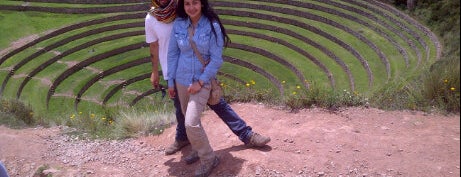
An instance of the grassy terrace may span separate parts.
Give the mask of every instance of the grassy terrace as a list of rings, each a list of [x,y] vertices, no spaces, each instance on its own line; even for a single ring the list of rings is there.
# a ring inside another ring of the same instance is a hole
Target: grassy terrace
[[[214,0],[214,5],[230,35],[232,43],[224,52],[225,62],[219,74],[230,99],[243,100],[242,90],[250,89],[256,93],[267,92],[272,103],[290,96],[295,92],[315,88],[325,90],[345,90],[368,96],[388,82],[416,74],[422,69],[436,61],[439,57],[438,44],[418,25],[379,3],[354,0],[314,0],[310,1],[258,0],[243,1],[225,0]],[[145,105],[162,99],[162,91],[152,90],[149,81],[150,65],[148,49],[144,41],[144,18],[148,5],[143,1],[131,1],[126,3],[98,4],[75,4],[51,1],[38,0],[34,2],[12,1],[0,1],[0,21],[4,24],[1,28],[0,54],[0,66],[1,96],[8,98],[17,98],[33,106],[36,112],[49,112],[56,113],[73,110],[96,112],[103,112],[106,107],[122,107],[133,106],[142,109]],[[20,39],[26,41],[9,49],[11,43]],[[120,6],[130,7],[124,9]]]

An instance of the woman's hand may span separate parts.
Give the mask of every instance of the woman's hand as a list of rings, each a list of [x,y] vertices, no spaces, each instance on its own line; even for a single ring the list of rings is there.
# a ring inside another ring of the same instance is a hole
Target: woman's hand
[[[168,93],[170,98],[175,98],[176,94],[174,87],[169,87],[168,89]]]
[[[202,87],[202,84],[201,86],[200,81],[196,82],[195,82],[189,86],[187,91],[188,91],[189,94],[194,94],[198,92],[199,92]]]

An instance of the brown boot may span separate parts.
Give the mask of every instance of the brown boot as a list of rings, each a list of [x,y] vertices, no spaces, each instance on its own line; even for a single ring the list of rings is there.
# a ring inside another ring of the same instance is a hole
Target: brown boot
[[[170,155],[175,153],[181,149],[182,148],[190,144],[189,140],[181,141],[175,140],[175,142],[165,149],[165,153],[166,155]]]
[[[209,176],[214,168],[219,165],[219,159],[216,155],[214,159],[209,161],[210,162],[202,162],[199,167],[199,169],[197,169],[194,176],[197,177],[205,177]]]
[[[250,138],[250,142],[246,145],[249,147],[260,147],[264,146],[268,143],[269,143],[271,139],[269,138],[271,137],[267,137],[254,132],[253,133]]]
[[[186,163],[186,164],[190,165],[188,164],[192,164],[194,163],[200,159],[198,155],[198,152],[196,151],[191,152],[188,156],[187,155],[184,159],[184,160]]]

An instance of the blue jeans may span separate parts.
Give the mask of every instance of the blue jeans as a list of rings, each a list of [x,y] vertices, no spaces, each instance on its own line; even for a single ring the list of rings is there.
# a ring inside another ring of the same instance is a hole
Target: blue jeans
[[[243,143],[248,144],[251,136],[253,132],[251,127],[247,125],[245,121],[238,116],[225,100],[221,98],[219,103],[215,105],[208,105],[224,122],[232,131],[234,134],[238,136]],[[177,126],[176,127],[176,140],[183,141],[188,139],[185,126],[185,119],[183,113],[182,115],[181,106],[177,95],[173,100],[176,111]]]
[[[8,174],[6,168],[2,163],[0,160],[0,177],[8,177]]]

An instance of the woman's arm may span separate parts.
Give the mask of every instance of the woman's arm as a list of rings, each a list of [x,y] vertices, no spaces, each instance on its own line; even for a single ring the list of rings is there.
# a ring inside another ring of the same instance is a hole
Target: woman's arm
[[[221,66],[223,62],[222,53],[223,55],[224,42],[222,32],[220,26],[218,22],[212,22],[213,26],[216,32],[216,36],[211,30],[210,44],[209,52],[210,56],[210,61],[206,67],[205,68],[204,72],[201,74],[200,79],[203,83],[209,83],[209,82],[212,78],[216,77],[217,73]]]
[[[178,46],[176,37],[175,32],[175,30],[176,22],[173,27],[173,29],[171,33],[169,42],[167,58],[167,64],[168,70],[167,74],[169,79],[168,80],[168,93],[170,98],[174,98],[176,95],[174,87],[175,85],[176,73],[178,65],[180,50]]]
[[[170,38],[168,49],[167,62],[168,70],[167,74],[169,79],[168,82],[168,87],[174,87],[174,81],[176,77],[176,73],[178,65],[179,55],[180,55],[180,51],[175,34],[175,27],[173,27],[173,29],[171,33]]]

